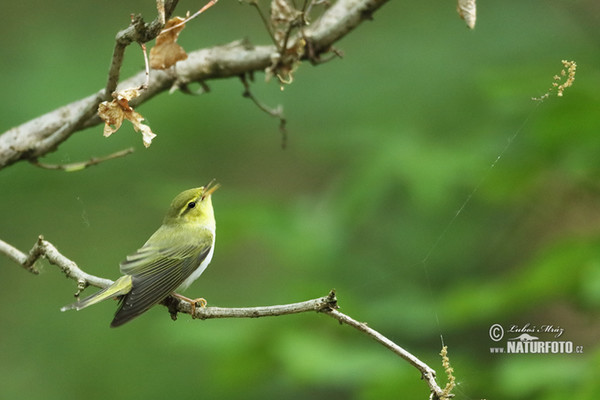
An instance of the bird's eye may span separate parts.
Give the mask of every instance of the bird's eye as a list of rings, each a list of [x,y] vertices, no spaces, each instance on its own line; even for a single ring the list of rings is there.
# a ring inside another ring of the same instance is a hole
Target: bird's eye
[[[195,207],[196,206],[196,202],[192,201],[193,202],[189,202],[187,206],[188,206],[189,209],[191,209]]]

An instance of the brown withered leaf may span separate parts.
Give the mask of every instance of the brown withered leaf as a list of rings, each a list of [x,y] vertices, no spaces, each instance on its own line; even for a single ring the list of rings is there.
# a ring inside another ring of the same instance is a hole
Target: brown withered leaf
[[[284,45],[283,41],[289,30],[291,25],[295,23],[298,18],[303,14],[300,11],[295,9],[287,0],[273,0],[271,3],[271,26],[275,40],[276,40],[279,48]]]
[[[300,64],[301,57],[303,56],[305,50],[306,42],[304,39],[299,39],[290,47],[284,52],[282,54],[276,53],[271,57],[271,65],[265,69],[265,80],[268,81],[275,75],[278,79],[281,84],[291,84],[294,78],[294,74]]]
[[[295,8],[289,0],[272,0],[271,5],[270,25],[278,50],[279,51],[271,56],[271,65],[266,68],[266,73],[265,77],[267,81],[272,77],[276,76],[281,84],[289,84],[293,82],[293,74],[298,67],[305,50],[306,41],[303,39],[290,40],[290,34],[294,28],[304,23],[302,19],[303,13]]]
[[[145,119],[129,105],[129,101],[134,98],[139,96],[140,90],[136,88],[129,88],[113,94],[114,99],[111,102],[105,101],[100,104],[98,108],[98,114],[105,123],[104,132],[104,136],[107,137],[114,133],[121,127],[123,120],[127,119],[132,123],[135,131],[142,133],[144,146],[149,147],[152,141],[156,136],[149,127],[141,122]]]
[[[180,17],[174,17],[167,22],[163,30],[156,39],[156,45],[151,49],[149,62],[151,69],[165,69],[169,68],[179,61],[187,59],[188,55],[180,45],[176,43],[179,33],[185,28],[185,24],[181,24],[185,19]],[[182,25],[174,27],[179,24]]]

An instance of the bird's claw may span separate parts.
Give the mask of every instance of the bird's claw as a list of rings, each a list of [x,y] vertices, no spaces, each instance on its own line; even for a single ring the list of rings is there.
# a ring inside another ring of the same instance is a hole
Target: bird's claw
[[[201,308],[205,308],[207,304],[207,301],[203,298],[199,298],[195,299],[190,302],[191,308],[191,314],[193,319],[195,319],[196,309],[196,308],[198,305],[199,304]]]
[[[196,308],[198,305],[202,308],[205,308],[207,304],[207,301],[203,298],[190,299],[190,298],[184,296],[177,293],[173,293],[173,296],[190,304],[191,310],[191,315],[194,320],[196,318],[195,313],[196,315]]]

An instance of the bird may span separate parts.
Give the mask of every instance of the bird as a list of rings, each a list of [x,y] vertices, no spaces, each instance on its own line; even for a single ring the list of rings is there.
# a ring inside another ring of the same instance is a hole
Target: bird
[[[162,224],[143,246],[120,263],[120,270],[123,275],[112,284],[88,297],[61,308],[61,312],[72,309],[80,310],[109,298],[118,298],[120,302],[110,326],[114,328],[125,324],[148,310],[154,305],[161,302],[171,294],[191,304],[192,316],[198,303],[204,308],[206,301],[200,298],[193,300],[173,292],[184,290],[202,274],[211,261],[214,251],[216,225],[211,196],[220,186],[212,180],[208,185],[184,191],[175,197],[171,204]]]

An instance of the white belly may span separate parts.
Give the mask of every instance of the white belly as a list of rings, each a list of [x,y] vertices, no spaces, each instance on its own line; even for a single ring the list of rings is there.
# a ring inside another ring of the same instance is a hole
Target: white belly
[[[189,287],[194,281],[200,277],[211,261],[213,256],[215,244],[215,237],[213,231],[213,245],[205,259],[203,260],[198,268],[178,287],[177,291],[183,291]]]

